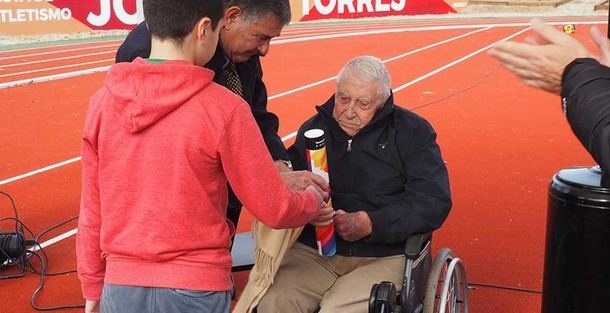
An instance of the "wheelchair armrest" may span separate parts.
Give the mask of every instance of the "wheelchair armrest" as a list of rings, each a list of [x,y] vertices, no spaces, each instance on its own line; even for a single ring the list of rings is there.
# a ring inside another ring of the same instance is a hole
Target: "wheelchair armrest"
[[[420,254],[422,250],[431,239],[433,233],[416,233],[418,234],[413,234],[407,237],[405,248],[405,254],[408,259],[417,259]]]

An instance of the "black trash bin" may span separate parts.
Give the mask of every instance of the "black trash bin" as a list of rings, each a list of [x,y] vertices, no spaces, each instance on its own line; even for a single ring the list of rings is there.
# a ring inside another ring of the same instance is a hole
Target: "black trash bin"
[[[542,305],[542,313],[610,313],[610,190],[607,186],[605,176],[602,183],[602,176],[598,166],[591,168],[575,168],[561,170],[553,177],[549,187],[547,226]]]

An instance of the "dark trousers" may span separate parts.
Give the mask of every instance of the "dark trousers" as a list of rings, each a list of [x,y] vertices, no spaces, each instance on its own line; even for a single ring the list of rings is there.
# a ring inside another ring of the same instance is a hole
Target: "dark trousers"
[[[241,213],[242,205],[235,195],[229,185],[229,195],[227,211],[227,219],[229,219],[234,225],[236,227],[238,226],[239,218]],[[234,238],[235,237],[231,238],[231,239],[233,243]]]

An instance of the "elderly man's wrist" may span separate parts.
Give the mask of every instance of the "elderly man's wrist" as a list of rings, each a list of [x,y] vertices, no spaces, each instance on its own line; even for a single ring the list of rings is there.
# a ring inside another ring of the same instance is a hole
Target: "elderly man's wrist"
[[[292,163],[290,162],[292,161],[279,159],[274,162],[277,168],[280,172],[288,172],[293,170]]]
[[[370,236],[372,233],[373,225],[372,227],[372,222],[370,218],[370,217],[366,211],[361,211],[360,213],[362,217],[361,218],[363,221],[365,226],[365,230],[367,234],[367,236]]]

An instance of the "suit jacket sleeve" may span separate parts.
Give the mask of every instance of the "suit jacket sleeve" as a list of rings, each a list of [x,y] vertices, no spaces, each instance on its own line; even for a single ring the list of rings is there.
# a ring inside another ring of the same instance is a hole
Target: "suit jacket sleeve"
[[[115,58],[115,63],[124,62],[130,62],[138,57],[145,58],[149,58],[151,51],[151,35],[144,21],[133,29],[128,35],[117,51]]]
[[[575,60],[567,66],[563,74],[561,96],[562,94],[563,107],[567,115],[568,120],[573,131],[580,141],[600,166],[606,174],[610,173],[610,68],[600,64],[594,59],[585,58]]]
[[[282,159],[283,160],[288,160],[288,155],[285,147],[278,133],[279,127],[279,119],[275,114],[267,110],[267,92],[266,87],[262,79],[263,74],[260,62],[257,58],[256,67],[256,74],[253,98],[250,104],[251,106],[252,113],[261,131],[266,145],[274,160]]]
[[[307,170],[308,166],[305,154],[304,132],[303,127],[305,126],[301,126],[301,127],[298,131],[295,141],[288,149],[288,153],[289,159],[292,163],[294,170]],[[307,123],[303,124],[306,125]]]

